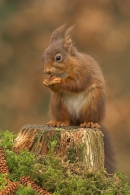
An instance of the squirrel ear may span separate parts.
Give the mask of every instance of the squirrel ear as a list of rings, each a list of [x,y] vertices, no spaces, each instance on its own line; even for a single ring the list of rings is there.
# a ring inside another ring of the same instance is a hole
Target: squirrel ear
[[[51,42],[55,41],[56,40],[61,36],[62,32],[64,29],[66,25],[64,23],[63,25],[55,29],[51,36],[50,41]]]
[[[70,37],[71,36],[65,36],[63,41],[63,45],[65,49],[68,53],[70,53],[72,49],[72,41]]]
[[[65,35],[63,41],[63,45],[68,53],[71,52],[73,43],[72,42],[72,41],[70,37],[71,34],[74,27],[74,25],[70,27],[66,30]]]

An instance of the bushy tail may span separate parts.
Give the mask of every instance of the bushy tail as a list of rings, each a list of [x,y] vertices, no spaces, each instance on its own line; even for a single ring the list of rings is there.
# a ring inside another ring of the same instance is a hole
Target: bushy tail
[[[109,132],[105,127],[101,125],[101,130],[104,135],[104,145],[105,161],[105,165],[104,165],[108,174],[113,174],[115,171],[116,162],[115,157],[115,153],[113,144],[112,139]]]

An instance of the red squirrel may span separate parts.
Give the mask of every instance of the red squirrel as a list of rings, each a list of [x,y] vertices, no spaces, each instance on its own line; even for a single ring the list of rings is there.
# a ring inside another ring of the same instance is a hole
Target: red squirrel
[[[114,161],[113,154],[114,154],[109,134],[107,130],[101,126],[102,121],[105,115],[105,110],[106,88],[104,78],[101,69],[97,63],[93,58],[86,54],[79,52],[75,47],[70,36],[73,26],[67,29],[63,37],[62,36],[65,26],[63,25],[55,30],[52,34],[49,46],[45,50],[42,58],[44,69],[44,73],[49,75],[49,78],[44,79],[43,83],[46,87],[50,88],[52,92],[50,104],[50,110],[54,120],[47,123],[48,126],[56,127],[67,126],[71,125],[76,126],[78,125],[82,128],[88,127],[93,128],[101,128],[104,135],[105,155],[105,166],[108,173],[114,173]]]

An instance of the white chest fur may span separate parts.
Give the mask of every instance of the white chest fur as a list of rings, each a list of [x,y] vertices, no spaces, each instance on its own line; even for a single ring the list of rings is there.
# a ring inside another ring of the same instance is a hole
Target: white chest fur
[[[71,115],[78,119],[80,116],[82,112],[83,106],[87,103],[88,99],[87,101],[87,94],[85,90],[84,92],[76,93],[77,94],[73,93],[65,93],[63,97],[64,101],[64,103],[66,106],[68,110]]]

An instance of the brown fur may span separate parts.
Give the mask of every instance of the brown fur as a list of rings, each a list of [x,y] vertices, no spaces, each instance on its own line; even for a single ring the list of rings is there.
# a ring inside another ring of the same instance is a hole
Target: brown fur
[[[77,50],[73,45],[72,41],[69,35],[73,27],[71,27],[66,31],[65,36],[61,39],[61,33],[65,26],[61,26],[54,31],[51,37],[51,42],[45,51],[43,55],[44,72],[51,76],[44,80],[43,84],[51,89],[52,93],[50,105],[50,110],[54,120],[48,123],[49,126],[54,126],[79,125],[82,127],[95,127],[102,122],[105,114],[105,106],[106,88],[105,83],[102,72],[99,66],[94,59],[87,55],[79,52]],[[107,136],[107,130],[105,130],[103,135]],[[57,62],[57,55],[61,59]],[[114,161],[110,157],[111,162]],[[110,140],[105,138],[104,140]]]

